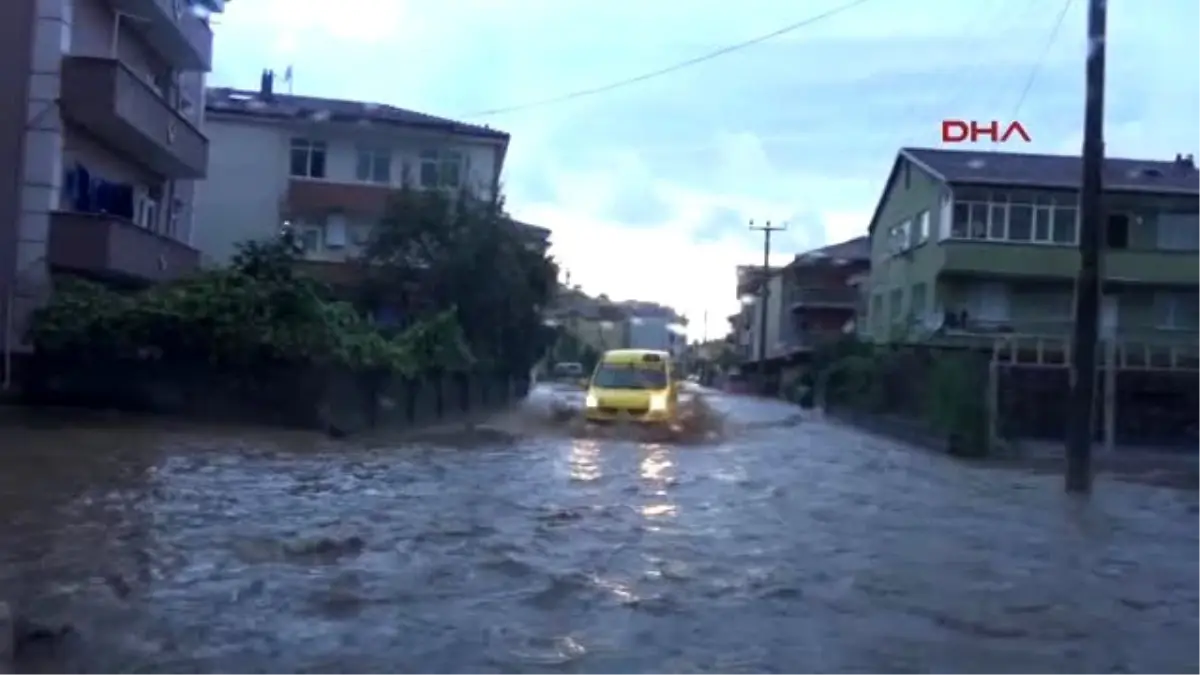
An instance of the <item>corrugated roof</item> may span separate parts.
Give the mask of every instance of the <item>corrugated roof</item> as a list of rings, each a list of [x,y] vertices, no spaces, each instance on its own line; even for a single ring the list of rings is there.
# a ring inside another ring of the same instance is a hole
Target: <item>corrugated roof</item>
[[[211,114],[229,115],[269,119],[299,119],[348,123],[384,124],[508,141],[511,136],[506,132],[378,103],[274,93],[267,95],[259,91],[227,88],[209,88],[206,93],[206,111]]]
[[[1080,156],[1007,153],[924,148],[902,148],[900,154],[946,182],[1049,188],[1080,189],[1082,164]],[[1173,160],[1114,158],[1105,158],[1103,184],[1106,191],[1165,193],[1200,195],[1200,174],[1194,162],[1181,158]]]

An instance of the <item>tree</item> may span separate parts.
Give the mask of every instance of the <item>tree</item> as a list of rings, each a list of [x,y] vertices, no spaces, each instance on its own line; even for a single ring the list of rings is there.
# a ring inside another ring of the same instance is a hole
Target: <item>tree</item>
[[[389,372],[407,376],[428,368],[453,366],[465,357],[452,311],[435,314],[398,335],[384,335],[348,303],[327,300],[328,292],[313,280],[295,273],[296,246],[287,234],[276,241],[244,243],[228,268],[217,269],[127,295],[83,280],[62,280],[48,304],[34,314],[29,334],[40,356],[73,363],[112,364],[133,360],[187,366],[201,365],[246,373],[270,366],[318,366]]]
[[[487,366],[523,374],[541,357],[554,336],[543,324],[543,313],[556,291],[557,266],[505,212],[502,199],[480,199],[468,192],[419,191],[405,187],[394,193],[361,257],[368,286],[366,296],[377,302],[400,304],[407,315],[418,318],[452,310],[473,355]]]

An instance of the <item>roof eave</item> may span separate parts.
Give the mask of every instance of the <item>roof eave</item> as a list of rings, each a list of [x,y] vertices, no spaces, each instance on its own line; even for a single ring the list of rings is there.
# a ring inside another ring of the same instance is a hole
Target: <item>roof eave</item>
[[[1080,187],[1074,184],[1031,181],[974,179],[963,179],[959,180],[942,181],[953,187],[973,186],[990,187],[1078,191]],[[1103,186],[1103,193],[1142,194],[1156,196],[1167,196],[1200,197],[1200,190],[1193,190],[1168,186],[1155,187],[1129,186]]]
[[[453,122],[444,123],[403,121],[367,116],[354,119],[349,119],[338,117],[331,119],[327,123],[352,125],[366,122],[383,127],[411,129],[446,133],[454,135],[475,137],[502,143],[506,151],[511,135],[506,132],[494,130],[470,128]],[[317,121],[292,114],[263,111],[232,110],[226,108],[206,106],[206,118],[224,118],[231,121],[258,121],[270,123],[282,122],[315,123]]]

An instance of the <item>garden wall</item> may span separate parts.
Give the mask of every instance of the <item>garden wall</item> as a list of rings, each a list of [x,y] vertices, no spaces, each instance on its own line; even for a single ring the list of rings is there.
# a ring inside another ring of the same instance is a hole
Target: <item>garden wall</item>
[[[21,368],[21,401],[26,404],[86,407],[181,416],[212,421],[235,422],[354,432],[372,428],[405,428],[452,420],[467,415],[498,409],[518,401],[528,393],[529,377],[483,372],[431,375],[409,379],[312,368],[278,367],[225,373],[204,366],[182,367],[146,361],[110,363],[52,362],[34,359]]]

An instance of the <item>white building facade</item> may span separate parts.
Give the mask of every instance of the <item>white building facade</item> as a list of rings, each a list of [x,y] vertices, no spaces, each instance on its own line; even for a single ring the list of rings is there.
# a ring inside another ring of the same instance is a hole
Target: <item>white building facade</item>
[[[368,103],[282,94],[275,90],[274,73],[264,72],[259,91],[210,89],[206,100],[207,129],[211,142],[208,178],[197,197],[195,245],[204,253],[206,263],[222,264],[229,260],[239,242],[276,236],[286,224],[299,234],[309,260],[336,263],[354,255],[383,211],[389,193],[403,184],[425,189],[466,188],[485,198],[497,192],[509,140],[507,133],[396,108]]]

